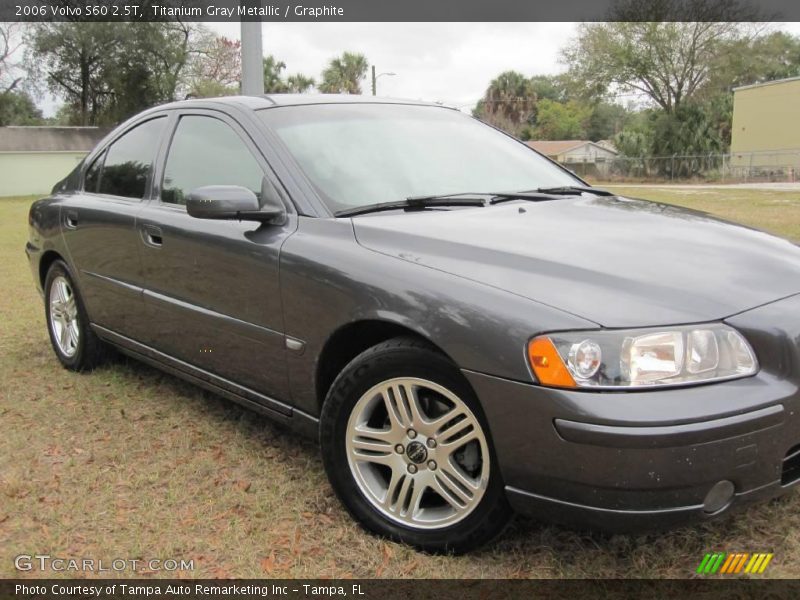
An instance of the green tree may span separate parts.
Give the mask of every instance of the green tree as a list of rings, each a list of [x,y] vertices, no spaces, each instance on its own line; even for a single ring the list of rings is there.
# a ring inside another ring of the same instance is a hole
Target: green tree
[[[630,126],[616,134],[613,139],[614,145],[622,157],[646,157],[651,155],[652,129],[646,122],[644,125]]]
[[[28,94],[17,90],[0,92],[0,126],[17,125],[40,125],[43,121],[42,114]]]
[[[28,45],[29,52],[26,57],[33,77],[46,85],[52,93],[64,99],[74,113],[76,124],[87,125],[96,123],[112,92],[108,79],[110,69],[108,57],[115,52],[117,26],[109,23],[66,23],[44,23],[35,29]]]
[[[622,105],[602,101],[595,104],[591,107],[591,112],[586,123],[586,138],[593,141],[612,139],[615,135],[623,130],[630,119],[630,112]]]
[[[590,97],[602,97],[612,90],[642,94],[669,114],[675,112],[683,102],[689,101],[709,80],[712,68],[726,47],[744,35],[744,26],[734,22],[618,22],[582,24],[579,28],[577,39],[563,50],[563,57],[569,67],[569,75]],[[681,4],[667,1],[663,4]]]
[[[265,93],[305,93],[315,86],[315,80],[312,78],[300,73],[294,74],[284,78],[283,73],[286,68],[286,63],[277,59],[274,56],[270,55],[264,58],[264,79]]]
[[[199,27],[178,22],[128,23],[100,22],[62,22],[41,24],[34,28],[28,41],[26,61],[29,72],[38,83],[65,100],[73,116],[71,122],[82,125],[116,123],[148,107],[175,99],[185,87],[185,71],[192,49],[191,44]]]
[[[563,75],[536,75],[530,78],[531,86],[539,101],[545,99],[559,102],[565,102],[571,99],[570,83],[567,77]]]
[[[800,76],[800,37],[780,31],[765,35],[734,40],[722,46],[710,69],[708,81],[703,89],[704,95],[709,96],[715,94],[728,92],[734,87],[790,77]]]
[[[114,70],[109,75],[112,91],[110,104],[104,116],[106,122],[119,122],[149,107],[185,97],[188,91],[186,87],[187,67],[192,55],[196,50],[195,45],[197,34],[201,29],[197,26],[174,21],[170,22],[123,24],[128,26],[119,39],[119,52],[114,63]]]
[[[315,85],[315,79],[298,73],[287,77],[286,81],[287,91],[294,93],[308,93]]]
[[[333,58],[322,73],[322,80],[319,88],[322,93],[333,93],[362,94],[361,81],[365,78],[368,68],[368,62],[365,56],[359,53],[344,52],[341,57]]]
[[[241,77],[241,43],[222,36],[217,36],[209,32],[202,32],[200,38],[195,44],[187,69],[187,97],[209,97],[231,95],[239,92]]]
[[[276,59],[272,54],[263,59],[264,85],[265,93],[283,93],[287,91],[287,86],[282,77],[282,73],[286,68],[285,62]]]
[[[524,131],[534,115],[537,101],[537,96],[530,79],[517,71],[505,71],[492,80],[487,88],[483,98],[477,105],[474,114],[486,122],[507,132],[518,137],[523,136]]]
[[[551,100],[543,100],[538,103],[536,122],[532,134],[533,138],[539,140],[555,140],[586,139],[586,127],[591,115],[591,108],[574,101],[562,103]]]
[[[211,79],[203,79],[193,81],[189,91],[186,96],[188,98],[209,98],[235,95],[239,93],[239,88],[223,84]]]

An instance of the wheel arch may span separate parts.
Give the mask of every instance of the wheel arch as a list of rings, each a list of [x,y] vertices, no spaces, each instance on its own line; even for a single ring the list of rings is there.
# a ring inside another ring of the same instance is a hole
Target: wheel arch
[[[331,334],[324,344],[317,361],[315,381],[317,402],[321,409],[330,388],[339,373],[357,356],[371,347],[393,338],[403,336],[415,338],[424,342],[451,361],[451,357],[438,345],[421,333],[405,325],[381,319],[365,319],[352,322],[342,326]]]
[[[60,260],[66,262],[63,256],[55,250],[47,250],[42,255],[39,261],[38,273],[39,275],[39,281],[43,291],[44,289],[45,279],[50,268],[55,261]]]

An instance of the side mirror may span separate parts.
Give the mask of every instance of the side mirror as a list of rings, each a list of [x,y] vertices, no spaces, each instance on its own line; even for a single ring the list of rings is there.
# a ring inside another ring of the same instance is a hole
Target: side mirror
[[[241,186],[225,185],[221,186],[205,186],[197,188],[189,193],[186,204],[188,214],[196,218],[230,220],[249,220],[265,222],[281,222],[285,216],[285,210],[282,204],[275,206],[271,204],[261,209],[256,195],[250,190]]]

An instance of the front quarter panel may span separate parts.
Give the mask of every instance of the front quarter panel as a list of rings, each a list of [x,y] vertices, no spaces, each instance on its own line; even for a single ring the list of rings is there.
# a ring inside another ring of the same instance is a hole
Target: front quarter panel
[[[290,353],[288,363],[293,402],[300,409],[314,415],[319,413],[315,382],[319,357],[328,339],[339,329],[352,323],[365,320],[385,321],[411,329],[440,347],[460,368],[520,381],[533,381],[524,355],[526,343],[533,334],[546,330],[594,328],[594,323],[495,288],[366,249],[357,244],[350,219],[318,219],[301,217],[298,231],[284,245],[281,256],[281,283],[287,336],[306,342],[303,354]]]

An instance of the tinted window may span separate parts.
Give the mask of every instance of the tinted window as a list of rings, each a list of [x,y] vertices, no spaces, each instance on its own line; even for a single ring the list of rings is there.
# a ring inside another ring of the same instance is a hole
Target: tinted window
[[[260,197],[263,171],[240,137],[225,123],[212,117],[196,116],[187,116],[181,118],[172,141],[167,160],[161,195],[163,202],[179,204],[185,204],[187,195],[196,188],[208,185],[236,185],[246,187]]]
[[[106,156],[100,179],[99,193],[140,199],[144,197],[147,180],[152,168],[152,164],[158,142],[166,120],[165,118],[156,118],[140,125],[131,130],[111,145],[106,152]]]
[[[100,179],[100,173],[103,165],[103,161],[105,156],[105,151],[97,157],[87,171],[85,176],[84,189],[89,192],[96,192],[98,188],[98,184]]]

